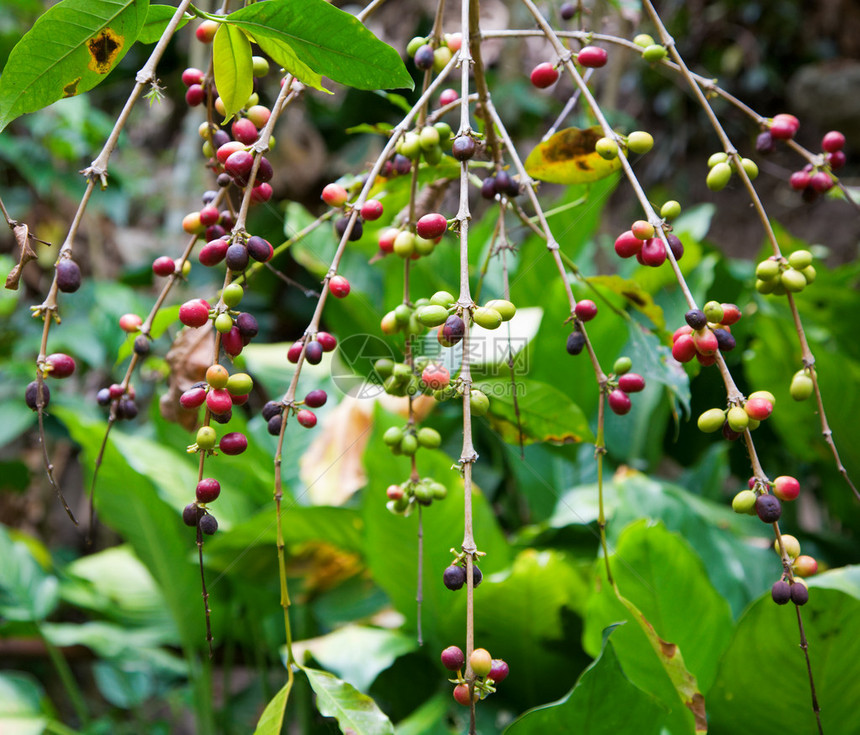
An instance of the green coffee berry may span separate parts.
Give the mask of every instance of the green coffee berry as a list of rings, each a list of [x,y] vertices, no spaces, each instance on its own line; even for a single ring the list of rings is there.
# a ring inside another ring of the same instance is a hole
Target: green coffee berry
[[[640,47],[645,48],[654,44],[655,42],[652,36],[648,34],[643,33],[635,36],[633,40],[633,43]]]
[[[756,493],[751,490],[743,490],[736,495],[732,501],[732,508],[736,513],[754,515],[755,513],[755,509]]]
[[[813,263],[813,256],[811,252],[807,250],[796,250],[788,256],[788,262],[790,266],[798,270],[802,270]]]
[[[448,308],[456,301],[455,297],[450,293],[446,291],[437,291],[430,297],[430,304]]]
[[[806,279],[803,273],[790,267],[782,272],[779,279],[781,284],[787,292],[794,293],[800,292],[806,287],[807,283]]]
[[[717,408],[713,408],[706,411],[699,416],[697,423],[699,429],[705,433],[712,433],[721,429],[725,421],[725,410]]]
[[[215,446],[217,439],[217,435],[215,429],[209,426],[204,426],[197,430],[196,440],[197,446],[202,450],[211,450]]]
[[[244,295],[244,291],[241,285],[237,283],[231,283],[222,291],[222,299],[225,305],[232,309],[240,303]]]
[[[614,363],[612,372],[618,376],[628,373],[632,368],[632,358],[625,356],[618,357]]]
[[[441,445],[442,438],[439,432],[429,427],[423,427],[417,431],[416,437],[419,445],[426,448],[435,449]]]
[[[599,139],[595,144],[595,150],[603,159],[610,160],[617,158],[619,150],[617,142],[610,138],[604,137]]]
[[[749,179],[753,180],[757,177],[759,173],[759,169],[756,163],[752,159],[746,158],[742,158],[741,163]]]
[[[400,441],[399,447],[402,453],[408,455],[415,454],[418,448],[418,441],[414,434],[405,434]]]
[[[728,411],[726,418],[730,428],[736,432],[742,432],[749,426],[749,416],[743,408],[739,406],[732,406]]]
[[[763,280],[770,280],[777,277],[780,273],[779,262],[769,259],[759,263],[756,268],[756,278]]]
[[[682,210],[679,202],[675,200],[670,200],[663,204],[660,210],[660,216],[667,220],[672,220],[680,216]]]
[[[720,191],[727,185],[731,177],[732,171],[728,163],[720,162],[714,165],[709,172],[706,179],[706,185],[713,191]]]
[[[472,389],[470,392],[470,407],[471,413],[475,416],[483,416],[489,411],[489,398],[481,391],[477,389]]]
[[[793,376],[790,385],[790,395],[796,401],[804,401],[811,397],[814,391],[814,384],[812,378],[804,371],[800,371]]]
[[[707,164],[709,168],[712,168],[719,163],[728,163],[728,155],[724,152],[718,152],[711,155],[708,160]]]
[[[502,315],[494,309],[485,307],[478,307],[473,310],[472,317],[474,322],[478,325],[486,329],[490,330],[498,328],[501,324],[503,320]]]
[[[215,327],[218,332],[223,334],[229,332],[233,326],[233,319],[228,313],[224,312],[217,316],[214,322]]]
[[[644,131],[634,131],[629,134],[627,138],[627,147],[630,152],[638,154],[644,154],[648,152],[653,148],[654,140],[650,134]]]
[[[431,328],[439,326],[445,322],[448,316],[448,310],[444,306],[434,305],[431,304],[420,308],[416,312],[416,317],[421,324]]]
[[[503,321],[509,321],[516,314],[516,307],[512,302],[501,299],[495,299],[485,303],[485,308],[497,311],[501,316]]]
[[[643,50],[642,56],[644,60],[650,63],[653,63],[661,61],[667,56],[667,51],[665,47],[659,44],[651,44]]]

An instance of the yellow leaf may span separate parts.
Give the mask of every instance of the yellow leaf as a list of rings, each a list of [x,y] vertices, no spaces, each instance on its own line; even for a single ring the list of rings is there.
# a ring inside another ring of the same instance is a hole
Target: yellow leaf
[[[597,126],[585,129],[570,128],[559,131],[547,140],[541,143],[530,153],[525,162],[525,169],[530,176],[538,180],[561,184],[575,184],[592,183],[608,176],[619,169],[621,165],[619,158],[607,160],[595,152],[595,144],[603,135],[602,127]]]

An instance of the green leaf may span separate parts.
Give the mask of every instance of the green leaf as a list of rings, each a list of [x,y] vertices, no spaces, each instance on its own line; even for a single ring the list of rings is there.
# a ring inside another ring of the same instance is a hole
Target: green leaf
[[[532,709],[517,719],[504,731],[505,735],[544,735],[549,732],[557,735],[585,733],[592,735],[655,735],[660,732],[665,716],[665,711],[658,701],[630,681],[623,671],[614,648],[607,634],[600,655],[582,675],[576,685],[559,701]]]
[[[176,12],[176,7],[168,5],[153,4],[149,6],[145,22],[141,29],[137,39],[138,42],[144,44],[153,44],[158,42],[166,29],[170,20]],[[182,28],[193,16],[185,13],[178,24],[176,30]]]
[[[0,558],[3,562],[0,566],[0,617],[18,621],[40,621],[49,615],[56,606],[58,599],[58,583],[56,577],[47,574],[34,557],[27,545],[20,541],[14,541],[4,526],[0,525]]]
[[[635,281],[616,275],[606,275],[602,276],[594,276],[587,278],[588,282],[597,287],[606,289],[611,292],[623,297],[626,305],[631,306],[639,311],[651,321],[658,330],[665,329],[665,319],[663,311],[654,301],[653,297]]]
[[[631,624],[617,631],[613,639],[624,670],[634,683],[660,698],[675,711],[675,718],[689,719],[689,714],[677,708],[679,704],[693,713],[697,731],[705,726],[704,700],[700,692],[706,689],[714,679],[718,660],[730,639],[732,624],[728,605],[710,584],[702,562],[682,539],[660,525],[650,526],[644,521],[630,525],[622,535],[610,562],[620,595],[606,582],[603,562],[599,561],[600,578],[597,592],[590,598],[584,639],[586,650],[597,652],[602,629],[614,622],[627,619]],[[700,689],[697,678],[704,682]]]
[[[318,663],[347,681],[361,691],[366,692],[380,673],[390,667],[397,658],[416,649],[417,643],[414,637],[388,630],[357,625],[346,625],[325,636],[293,643],[293,654],[298,658],[303,654],[312,656]]]
[[[253,68],[251,47],[247,36],[238,28],[223,22],[216,33],[213,43],[213,65],[215,84],[219,95],[225,105],[225,122],[231,119],[245,104],[253,92]]]
[[[252,4],[227,15],[227,22],[239,26],[255,40],[276,62],[284,64],[285,60],[278,56],[288,49],[316,74],[324,75],[337,82],[360,89],[385,89],[402,88],[413,89],[414,84],[397,51],[379,40],[353,16],[338,9],[323,0],[269,0],[268,2]],[[296,69],[300,81],[311,83]],[[294,71],[285,64],[288,71]]]
[[[758,735],[781,735],[785,733],[818,732],[810,704],[809,680],[804,656],[798,646],[799,634],[795,605],[776,606],[767,592],[750,607],[740,620],[730,645],[721,661],[718,677],[708,696],[713,735],[753,731]],[[860,657],[860,566],[849,566],[809,579],[809,602],[801,609],[816,691],[820,705],[823,731],[857,735],[860,729],[856,713],[857,662]],[[780,701],[791,706],[779,706]]]
[[[63,0],[44,13],[16,45],[10,54],[0,78],[0,131],[21,114],[38,110],[62,98],[80,94],[98,85],[124,56],[135,41],[147,15],[148,0]]]
[[[286,707],[293,681],[292,677],[267,704],[257,724],[254,735],[280,735],[282,728]]]
[[[316,707],[322,715],[335,718],[344,733],[349,728],[354,735],[393,735],[394,729],[388,717],[382,712],[371,698],[359,692],[349,684],[326,672],[310,668],[301,667],[317,696]]]
[[[42,703],[45,694],[41,685],[28,674],[21,672],[5,671],[0,673],[0,732],[18,735],[42,735],[48,722]]]
[[[516,377],[514,381],[502,378],[480,382],[475,385],[490,396],[490,408],[487,418],[492,428],[508,443],[519,443],[519,430],[522,429],[524,443],[545,442],[556,444],[566,444],[592,440],[593,436],[583,412],[576,403],[552,386],[542,382]],[[514,403],[514,390],[516,390],[516,407]],[[519,413],[519,426],[517,419],[516,408]]]

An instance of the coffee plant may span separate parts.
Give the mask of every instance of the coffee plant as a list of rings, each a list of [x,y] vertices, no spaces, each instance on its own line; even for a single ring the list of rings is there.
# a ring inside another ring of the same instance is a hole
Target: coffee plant
[[[858,732],[851,693],[856,677],[860,578],[856,569],[858,350],[850,315],[856,307],[857,264],[827,265],[828,243],[809,245],[776,223],[772,206],[830,218],[830,229],[856,232],[858,196],[851,186],[851,129],[808,132],[802,115],[743,102],[718,79],[693,71],[672,33],[684,14],[644,3],[439,0],[426,15],[402,0],[337,7],[322,0],[155,4],[144,0],[60,0],[11,45],[0,80],[0,152],[8,180],[0,204],[10,233],[2,336],[4,521],[0,534],[0,642],[10,654],[0,677],[2,732],[146,732],[541,733]],[[662,88],[696,112],[695,146],[657,116],[625,107],[622,96]],[[705,239],[711,229],[725,232],[740,208],[753,214],[758,254]],[[336,163],[324,170],[311,162],[315,146],[331,148]],[[90,163],[74,176],[61,159]]]

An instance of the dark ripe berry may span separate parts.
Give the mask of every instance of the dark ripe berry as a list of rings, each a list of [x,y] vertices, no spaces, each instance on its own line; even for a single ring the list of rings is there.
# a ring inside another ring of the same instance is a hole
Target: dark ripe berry
[[[393,159],[393,166],[394,172],[398,175],[406,175],[411,171],[412,165],[411,160],[402,154],[396,154]]]
[[[38,409],[39,381],[33,381],[27,385],[25,392],[25,403],[30,409],[35,411]],[[46,384],[42,382],[41,392],[43,407],[47,407],[50,399],[50,390]]]
[[[350,292],[350,285],[348,280],[344,276],[336,275],[329,279],[329,289],[332,295],[337,298],[345,298]]]
[[[579,331],[574,331],[567,337],[566,350],[571,355],[579,355],[585,347],[585,337],[583,333]]]
[[[183,510],[182,517],[185,524],[191,527],[196,527],[204,512],[196,503],[189,503]]]
[[[430,213],[421,217],[416,224],[416,234],[425,239],[432,240],[442,236],[445,232],[447,228],[447,220],[441,213]]]
[[[322,358],[323,352],[322,344],[315,340],[311,340],[307,345],[305,349],[305,357],[308,362],[313,365],[319,364]]]
[[[721,428],[721,432],[724,438],[728,441],[736,441],[743,435],[743,431],[736,431],[732,429],[728,422],[725,422]]]
[[[597,305],[591,300],[584,299],[576,303],[574,311],[575,315],[583,322],[587,322],[593,319],[597,313]]]
[[[262,406],[261,414],[267,422],[272,418],[276,416],[280,416],[283,411],[283,405],[274,401],[269,401]]]
[[[450,590],[455,591],[462,588],[466,581],[466,570],[464,567],[454,564],[446,568],[443,574],[443,584]]]
[[[557,81],[559,77],[559,73],[550,62],[544,62],[535,66],[530,75],[530,80],[533,86],[540,89],[544,89],[549,87]]]
[[[207,242],[225,237],[226,231],[219,223],[206,228],[204,235]]]
[[[321,389],[317,389],[308,393],[305,398],[305,404],[311,408],[318,408],[324,405],[327,400],[327,393]]]
[[[606,64],[608,56],[606,50],[593,46],[586,46],[580,50],[577,56],[578,63],[585,67],[594,68],[602,67]]]
[[[68,377],[74,373],[76,365],[74,359],[70,356],[63,353],[54,353],[47,356],[45,360],[46,364],[51,367],[51,371],[47,373],[49,377],[63,379]]]
[[[267,262],[273,257],[273,247],[268,241],[261,237],[254,235],[249,238],[246,245],[249,256],[259,262]]]
[[[488,677],[494,681],[494,683],[499,683],[505,679],[506,679],[509,674],[509,666],[503,659],[493,659],[491,668]]]
[[[721,352],[727,352],[733,350],[736,346],[736,341],[733,335],[727,329],[716,328],[714,332]]]
[[[463,338],[465,334],[465,323],[463,319],[456,315],[449,315],[441,328],[442,336],[448,346],[452,346],[460,342]]]
[[[685,313],[685,320],[690,327],[696,330],[704,328],[707,324],[707,319],[703,311],[699,309],[692,309]]]
[[[248,443],[247,437],[242,432],[231,432],[226,434],[220,439],[219,446],[221,452],[227,455],[235,456],[241,454],[247,449]]]
[[[827,153],[832,153],[840,150],[844,147],[846,140],[844,135],[841,132],[833,130],[825,134],[822,140],[822,150]]]
[[[109,394],[112,400],[120,398],[125,392],[121,384],[113,383],[109,388]]]
[[[781,504],[778,498],[770,494],[764,494],[758,496],[755,503],[755,509],[757,514],[762,521],[766,523],[772,523],[778,521],[781,515]]]
[[[559,9],[560,17],[564,20],[571,20],[576,14],[576,7],[574,3],[570,2],[566,2],[561,5]]]
[[[137,417],[139,410],[136,403],[132,400],[128,398],[123,398],[118,401],[116,408],[116,415],[118,419],[125,420],[131,420]]]
[[[684,251],[684,247],[682,242],[679,237],[669,232],[666,237],[675,260],[678,261],[683,257]]]
[[[226,252],[225,261],[228,268],[233,271],[242,271],[247,267],[249,260],[249,254],[247,248],[241,244],[235,243],[230,245]]]
[[[470,136],[461,136],[454,139],[451,150],[451,154],[457,161],[465,161],[469,160],[475,155],[477,147],[474,139]]]
[[[267,430],[270,435],[279,436],[283,420],[281,415],[279,414],[270,418],[267,422]]]
[[[186,302],[180,306],[179,315],[180,321],[186,326],[194,328],[200,327],[206,324],[209,318],[209,304],[202,299],[193,299]]]
[[[462,668],[465,663],[465,653],[457,646],[450,646],[441,652],[441,660],[445,668],[450,671],[456,671]]]
[[[775,151],[776,147],[773,137],[769,131],[764,131],[757,136],[755,148],[756,147],[757,152],[764,154],[768,154]]]
[[[324,352],[331,352],[337,347],[337,340],[334,336],[327,332],[317,332],[316,339],[322,346]]]
[[[643,376],[630,372],[619,377],[618,382],[619,388],[626,393],[635,393],[644,390],[645,386],[645,380]]]
[[[200,518],[198,523],[202,532],[207,535],[212,535],[218,530],[218,523],[214,516],[208,513],[207,513]]]
[[[270,162],[263,156],[261,156],[256,177],[256,181],[258,184],[265,183],[271,180],[273,176],[273,168]]]
[[[826,160],[831,169],[835,171],[841,169],[845,164],[847,159],[845,153],[842,151],[835,151],[826,155]]]
[[[236,325],[241,336],[244,344],[246,344],[258,334],[259,328],[256,318],[248,312],[241,312],[236,318]]]
[[[98,405],[105,407],[109,405],[112,399],[111,397],[109,388],[101,388],[97,393],[96,398]]]
[[[428,43],[419,47],[415,53],[414,60],[416,67],[422,70],[430,70],[433,66],[435,56],[434,54],[434,50]]]
[[[63,259],[56,266],[57,286],[60,291],[66,293],[72,293],[78,290],[81,284],[81,274],[79,266],[73,261],[69,259]]]
[[[212,144],[216,151],[223,145],[231,141],[229,134],[225,131],[220,129],[213,132],[211,139]]]
[[[502,195],[509,195],[514,185],[510,176],[506,171],[503,170],[498,172],[496,176],[495,175],[494,188],[496,193]]]
[[[356,218],[349,236],[349,241],[357,241],[363,236],[363,224],[361,218]],[[349,218],[345,217],[335,221],[335,230],[339,238],[342,238],[344,233],[345,233]]]
[[[234,325],[229,331],[221,335],[221,346],[229,356],[234,357],[240,354],[246,342],[242,336],[238,327]]]
[[[608,402],[610,408],[616,415],[626,415],[631,409],[632,403],[628,395],[620,389],[615,389],[609,393]]]
[[[313,412],[305,409],[297,411],[296,418],[300,425],[306,428],[313,428],[317,422],[317,417]]]
[[[239,186],[245,186],[248,182],[253,163],[253,155],[247,151],[239,150],[230,154],[224,163],[225,170]]]
[[[809,594],[807,587],[803,584],[796,582],[790,586],[790,591],[791,601],[795,603],[795,605],[801,606],[808,602]]]
[[[207,503],[212,502],[218,498],[221,490],[220,483],[216,480],[212,478],[204,478],[197,483],[196,490],[196,497],[198,502],[203,503]]]
[[[152,269],[155,275],[162,277],[166,277],[172,275],[175,271],[175,261],[171,258],[167,256],[161,256],[154,261],[152,265]]]
[[[484,178],[481,188],[481,195],[484,199],[493,200],[496,194],[495,183],[495,177],[490,177]]]
[[[205,388],[201,387],[193,387],[181,393],[179,400],[180,404],[184,409],[191,410],[198,408],[205,402],[207,392]]]
[[[811,186],[806,186],[808,187],[804,188],[801,195],[804,202],[810,203],[814,201],[819,197],[819,193],[816,189]]]
[[[201,196],[201,200],[204,205],[208,205],[212,203],[217,197],[217,191],[213,190],[206,190]]]
[[[783,580],[779,580],[773,584],[771,591],[772,598],[775,603],[779,605],[783,605],[789,602],[791,598],[791,585],[787,582]]]
[[[134,353],[140,356],[144,356],[148,354],[150,350],[150,344],[148,339],[145,336],[141,335],[134,340],[133,349]]]
[[[219,187],[224,188],[228,186],[232,183],[232,178],[229,174],[225,173],[220,173],[216,178],[216,182]]]
[[[476,588],[479,586],[483,579],[483,575],[481,571],[477,566],[473,564],[473,587]]]
[[[302,350],[303,344],[301,341],[297,341],[288,350],[287,354],[287,358],[289,362],[294,364],[298,363],[299,358]]]
[[[227,424],[232,418],[232,408],[220,414],[214,413],[211,414],[211,419],[216,422],[220,424]]]

